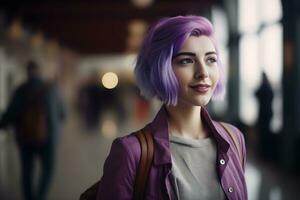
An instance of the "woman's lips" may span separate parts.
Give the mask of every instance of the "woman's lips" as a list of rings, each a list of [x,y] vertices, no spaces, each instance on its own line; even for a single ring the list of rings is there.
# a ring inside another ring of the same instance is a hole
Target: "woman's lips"
[[[211,85],[205,84],[198,84],[200,85],[189,86],[197,92],[201,93],[205,93],[209,90],[210,86]]]

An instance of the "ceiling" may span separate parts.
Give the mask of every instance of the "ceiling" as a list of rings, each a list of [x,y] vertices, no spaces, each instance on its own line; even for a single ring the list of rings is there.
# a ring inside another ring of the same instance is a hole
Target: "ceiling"
[[[34,31],[42,31],[47,38],[53,39],[57,39],[62,45],[72,49],[82,54],[95,54],[118,53],[124,52],[126,48],[126,39],[128,35],[127,26],[130,21],[136,19],[141,19],[148,23],[152,22],[163,16],[170,16],[192,14],[202,14],[206,12],[211,5],[218,0],[155,0],[148,8],[139,9],[133,5],[132,1],[124,0],[45,0],[31,0],[27,1],[10,1],[8,4],[0,3],[0,7],[8,17],[8,21],[20,16],[22,21],[26,27]]]

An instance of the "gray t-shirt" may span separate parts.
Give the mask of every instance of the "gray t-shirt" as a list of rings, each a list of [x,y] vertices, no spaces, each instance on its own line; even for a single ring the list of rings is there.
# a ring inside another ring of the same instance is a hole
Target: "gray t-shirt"
[[[170,145],[172,162],[172,166],[173,184],[175,195],[179,200],[224,200],[225,196],[221,186],[219,180],[217,173],[216,164],[216,144],[212,138],[198,139],[189,139],[170,135]]]

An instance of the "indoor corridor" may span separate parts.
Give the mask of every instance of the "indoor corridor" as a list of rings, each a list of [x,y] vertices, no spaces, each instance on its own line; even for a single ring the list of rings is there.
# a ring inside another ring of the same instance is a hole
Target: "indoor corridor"
[[[155,94],[159,88],[171,97],[169,88],[175,91],[175,82],[168,80],[177,76],[182,79],[189,74],[191,79],[187,88],[200,91],[204,82],[196,80],[200,68],[183,68],[187,72],[193,69],[193,73],[175,73],[173,68],[177,66],[174,58],[181,54],[180,49],[188,37],[174,36],[179,32],[169,28],[162,30],[157,40],[148,29],[164,27],[153,24],[160,19],[182,18],[182,16],[201,16],[209,20],[213,26],[211,43],[215,50],[208,51],[205,55],[215,54],[216,58],[206,60],[217,64],[218,70],[207,70],[215,73],[214,77],[218,77],[226,91],[222,100],[210,102],[206,107],[213,119],[231,123],[240,129],[245,135],[247,150],[246,178],[249,200],[300,200],[300,33],[300,0],[166,0],[162,1],[146,0],[46,0],[42,1],[34,0],[10,0],[9,3],[0,1],[0,200],[23,200],[21,174],[30,175],[33,148],[22,148],[24,172],[30,173],[21,173],[20,154],[16,141],[14,128],[22,130],[23,120],[32,119],[24,115],[32,112],[31,106],[45,103],[48,117],[41,134],[49,134],[43,160],[51,160],[44,167],[50,169],[45,175],[46,184],[38,184],[38,175],[42,168],[35,162],[34,176],[35,183],[43,188],[36,194],[31,194],[30,184],[22,184],[30,199],[35,195],[42,198],[49,182],[51,182],[47,200],[77,200],[82,192],[101,178],[104,163],[114,139],[139,129],[152,120],[160,107],[161,94]],[[14,95],[18,91],[19,86],[40,79],[42,94]],[[54,173],[52,178],[51,151],[55,146]],[[50,84],[55,94],[41,98]],[[148,91],[140,91],[141,83],[156,88]],[[194,59],[203,51],[185,52]],[[143,76],[136,76],[138,69],[137,65],[144,67]],[[158,97],[148,101],[145,97],[146,93]],[[203,58],[189,62],[197,67]],[[197,35],[200,29],[195,28],[189,36]],[[145,61],[138,63],[141,54],[145,55]],[[170,82],[171,87],[161,84]],[[41,124],[32,123],[34,128]],[[31,99],[37,100],[26,104]]]

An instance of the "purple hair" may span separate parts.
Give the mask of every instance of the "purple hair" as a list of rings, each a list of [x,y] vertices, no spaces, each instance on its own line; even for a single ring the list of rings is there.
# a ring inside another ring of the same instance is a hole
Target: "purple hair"
[[[216,49],[217,55],[219,57],[219,52],[213,34],[213,27],[209,20],[203,17],[197,16],[178,16],[174,17],[170,17],[161,19],[149,29],[149,30],[143,41],[137,60],[135,68],[135,73],[137,84],[140,89],[142,95],[149,99],[153,97],[156,97],[163,102],[169,105],[176,105],[179,85],[172,68],[172,59],[173,55],[177,54],[186,39],[191,36],[199,36],[204,35],[209,37],[213,43]],[[220,77],[213,95],[213,99],[222,99],[225,93],[224,72],[220,59],[217,62],[220,73]]]

